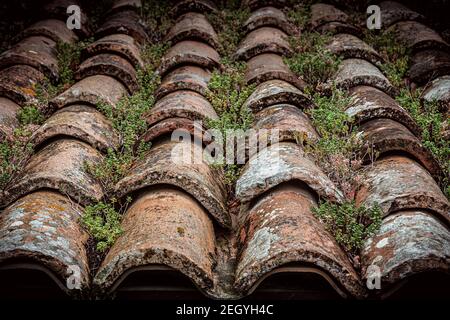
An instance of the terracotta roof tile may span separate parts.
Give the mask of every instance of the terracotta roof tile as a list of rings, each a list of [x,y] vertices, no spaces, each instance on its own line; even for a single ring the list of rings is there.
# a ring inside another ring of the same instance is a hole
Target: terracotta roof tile
[[[204,120],[204,122],[209,119],[217,119],[217,115],[214,109],[206,98],[196,92],[187,90],[178,90],[167,95],[160,99],[145,117],[148,124],[151,126],[164,119],[176,117],[187,118],[193,120]]]
[[[363,268],[362,272],[364,280],[371,276],[369,266],[376,266],[380,268],[383,290],[387,295],[398,289],[398,285],[404,285],[406,280],[419,273],[432,272],[448,272],[450,255],[450,233],[447,227],[427,212],[422,210],[404,210],[385,218],[379,232],[367,242],[362,254]],[[393,284],[398,284],[396,289]]]
[[[44,80],[45,76],[44,74],[31,66],[18,64],[7,68],[0,71],[0,95],[8,98],[20,105],[21,105],[35,101],[36,91],[36,85]]]
[[[103,75],[96,75],[87,77],[76,83],[71,87],[52,100],[50,104],[55,108],[62,108],[65,106],[73,104],[81,104],[96,105],[100,102],[114,107],[127,92],[127,90],[123,84],[117,80],[111,77]]]
[[[353,296],[361,297],[365,295],[365,290],[347,257],[342,251],[333,238],[313,215],[310,208],[316,205],[314,195],[303,188],[297,187],[281,187],[270,191],[259,200],[246,214],[246,218],[243,228],[240,232],[239,242],[242,247],[237,266],[235,286],[241,291],[246,293],[251,292],[260,281],[272,273],[279,272],[313,272],[321,274],[340,295],[346,297],[348,292]],[[283,266],[290,263],[290,266]]]
[[[235,54],[235,59],[242,60],[247,60],[259,54],[266,53],[274,53],[282,55],[289,55],[293,52],[287,40],[288,35],[279,29],[271,27],[261,27],[249,33],[241,42]]]
[[[32,156],[18,176],[3,193],[0,198],[0,206],[8,205],[22,196],[34,191],[44,188],[58,190],[62,193],[71,197],[76,201],[84,205],[88,205],[92,201],[100,200],[103,195],[103,190],[101,185],[86,172],[85,163],[100,163],[102,156],[100,153],[85,143],[76,140],[68,139],[61,139],[49,144]]]
[[[97,38],[101,38],[113,34],[125,34],[130,36],[134,38],[138,43],[143,44],[148,40],[148,36],[139,21],[139,15],[133,10],[127,10],[125,11],[120,11],[109,15],[104,24],[97,30],[95,34]]]
[[[397,91],[376,66],[365,60],[352,58],[343,60],[334,76],[325,87],[327,89],[334,83],[338,88],[349,89],[353,87],[362,85],[371,86],[381,90],[392,96],[396,96]]]
[[[161,62],[159,69],[160,74],[163,76],[169,71],[177,67],[184,65],[194,65],[206,68],[211,70],[220,66],[219,56],[216,50],[209,45],[196,41],[187,40],[179,42],[170,48],[164,56]]]
[[[450,204],[426,169],[413,160],[408,157],[392,155],[378,160],[373,165],[368,167],[361,184],[357,190],[356,199],[357,204],[371,205],[376,203],[380,205],[385,215],[393,213],[400,210],[417,209],[421,209],[433,211],[444,219],[450,221]]]
[[[389,28],[386,32],[394,32],[397,38],[409,48],[415,51],[430,49],[437,49],[448,50],[449,46],[436,31],[418,22],[414,21],[400,21]]]
[[[328,49],[335,54],[344,58],[353,58],[364,59],[376,65],[381,64],[383,60],[381,56],[370,46],[356,36],[349,34],[341,33],[333,36],[330,42],[327,46],[327,50]]]
[[[75,43],[78,39],[77,35],[73,32],[69,30],[66,26],[65,22],[60,20],[54,19],[48,19],[39,21],[22,31],[18,36],[17,41],[21,40],[28,37],[39,36],[43,36],[51,39],[55,42],[61,41],[65,43]]]
[[[134,202],[126,212],[122,223],[124,234],[118,239],[101,266],[94,280],[102,289],[112,290],[119,285],[126,275],[146,268],[151,270],[152,266],[165,265],[185,274],[201,289],[207,292],[213,287],[213,279],[212,270],[214,266],[215,254],[215,238],[213,226],[204,208],[193,198],[181,191],[163,187],[150,191],[145,191]]]
[[[385,28],[390,26],[399,21],[409,21],[407,20],[416,21],[421,21],[425,18],[420,14],[395,1],[384,1],[380,3],[381,14],[383,17],[382,22],[382,27]]]
[[[87,143],[101,151],[106,152],[108,148],[117,149],[119,146],[119,138],[113,130],[111,123],[107,120],[103,114],[91,106],[73,104],[59,110],[52,115],[39,129],[35,131],[30,139],[36,147],[56,137],[68,136],[76,138]]]
[[[49,191],[38,191],[25,196],[4,210],[0,216],[0,261],[3,270],[7,268],[13,268],[17,270],[35,269],[42,270],[50,275],[60,288],[68,294],[80,294],[79,290],[69,290],[66,286],[66,281],[70,274],[66,272],[71,268],[79,267],[80,290],[86,289],[90,285],[88,261],[85,246],[88,237],[86,233],[78,224],[82,208],[65,196]]]
[[[159,100],[168,94],[178,90],[190,90],[198,93],[204,95],[206,91],[209,81],[211,77],[211,72],[207,69],[201,67],[188,65],[177,68],[167,74],[162,80],[161,84],[155,93],[155,97]]]
[[[236,196],[243,202],[248,202],[260,195],[264,192],[284,182],[295,181],[303,181],[322,198],[333,201],[341,201],[343,197],[342,193],[335,187],[333,183],[314,163],[304,152],[298,144],[286,142],[272,145],[264,149],[252,158],[249,161],[244,168],[236,184]]]
[[[170,15],[174,17],[178,17],[183,14],[190,12],[209,13],[217,11],[217,8],[214,2],[209,0],[182,0],[178,1],[170,11]]]
[[[140,56],[140,48],[138,43],[130,36],[123,34],[112,34],[104,37],[96,41],[84,49],[82,58],[86,59],[101,53],[106,53],[119,55],[124,58],[128,60],[135,68],[141,68],[145,65]]]
[[[344,58],[337,72],[321,90],[326,94],[334,80],[339,88],[348,89],[352,99],[345,113],[354,118],[364,142],[362,154],[370,147],[373,157],[364,159],[355,199],[357,206],[379,204],[383,212],[382,228],[365,243],[361,256],[361,271],[356,258],[346,254],[312,211],[321,200],[341,204],[345,196],[305,150],[320,138],[308,115],[314,106],[305,92],[306,83],[289,69],[283,59],[292,53],[287,35],[299,35],[282,10],[292,2],[281,0],[245,0],[241,6],[253,11],[242,27],[244,33],[234,58],[246,61],[245,81],[256,88],[243,106],[254,113],[253,129],[278,129],[280,141],[272,140],[255,154],[246,148],[246,163],[235,186],[226,186],[224,172],[203,159],[197,162],[183,162],[183,156],[199,156],[212,136],[202,136],[212,120],[220,118],[205,95],[213,70],[224,70],[217,49],[222,45],[206,14],[219,10],[213,2],[206,0],[182,0],[173,4],[171,14],[177,19],[164,39],[171,45],[156,68],[162,81],[154,96],[157,103],[144,115],[148,128],[140,139],[153,144],[109,192],[88,173],[86,163],[99,164],[107,150],[122,148],[120,134],[96,106],[103,102],[114,109],[122,98],[138,89],[137,70],[146,66],[139,51],[150,41],[140,18],[141,0],[116,0],[106,14],[105,22],[95,33],[97,40],[83,50],[76,83],[52,100],[46,113],[50,116],[30,137],[36,149],[25,166],[0,194],[0,278],[13,268],[23,275],[28,267],[46,274],[64,294],[90,297],[93,292],[103,297],[127,290],[133,292],[158,279],[164,288],[170,280],[158,275],[163,271],[186,277],[194,289],[211,298],[236,299],[254,295],[277,275],[316,275],[310,283],[324,291],[323,283],[334,293],[345,298],[388,297],[405,283],[414,283],[418,275],[449,273],[450,248],[450,204],[437,183],[445,176],[431,153],[420,143],[421,131],[409,113],[394,100],[397,90],[380,70],[381,56],[361,38],[361,32],[347,13],[327,4],[313,4],[308,30],[334,34],[329,49]],[[47,77],[58,80],[55,41],[73,43],[92,34],[84,10],[82,18],[83,29],[73,32],[64,27],[68,4],[80,4],[75,0],[54,0],[44,8],[42,19],[18,35],[16,44],[0,56],[0,139],[12,139],[20,108],[36,100],[36,88]],[[414,51],[408,77],[416,84],[424,86],[423,100],[438,99],[443,113],[448,112],[449,57],[448,46],[438,33],[424,25],[424,17],[395,2],[382,2],[384,28],[388,26]],[[122,223],[123,232],[96,270],[88,250],[92,245],[80,223],[83,207],[98,201],[110,192],[120,200],[133,195],[133,201],[124,211]],[[75,266],[81,269],[81,291],[66,289],[67,268]],[[364,286],[374,265],[380,268],[383,287],[374,294]],[[170,141],[169,137],[177,128],[189,133],[197,140]],[[126,285],[138,273],[146,278],[133,288]],[[230,202],[227,192],[236,193],[236,205]],[[290,281],[300,292],[307,284]]]
[[[244,28],[247,33],[262,27],[274,27],[279,29],[290,35],[296,34],[298,32],[293,24],[289,22],[284,12],[279,9],[272,7],[264,7],[254,11],[248,19],[244,24]]]
[[[306,87],[306,83],[292,72],[284,62],[281,56],[277,54],[265,53],[254,56],[248,61],[245,76],[247,83],[258,85],[266,81],[273,80],[283,80],[292,84],[301,90],[302,90]]]
[[[225,188],[221,179],[221,172],[211,167],[202,158],[186,163],[185,156],[190,154],[194,157],[202,154],[203,150],[200,146],[189,141],[185,141],[180,144],[176,142],[168,141],[154,146],[145,156],[142,160],[135,164],[128,176],[119,181],[115,188],[118,196],[122,197],[146,187],[165,184],[175,186],[184,190],[196,198],[220,224],[226,227],[231,227],[231,219],[228,211],[226,208],[226,201]],[[174,162],[174,158],[179,160]]]
[[[416,158],[434,177],[438,178],[443,174],[439,165],[429,150],[425,148],[415,135],[403,125],[394,120],[381,118],[368,121],[360,125],[358,129],[361,130],[363,140],[367,149],[363,148],[361,153],[366,154],[365,160],[369,162],[377,159],[376,158],[388,153],[407,153],[411,157]],[[375,152],[375,155],[370,156],[371,152]]]
[[[411,66],[409,70],[408,75],[413,81],[420,85],[424,85],[440,76],[450,74],[450,53],[444,51],[438,50],[424,50],[418,52],[412,56],[411,61]]]
[[[217,49],[219,44],[218,36],[209,22],[203,14],[190,12],[179,17],[177,22],[173,26],[165,36],[164,41],[169,41],[173,44],[185,40],[198,40],[204,42]]]
[[[347,114],[355,118],[357,122],[361,123],[372,119],[385,118],[394,120],[404,125],[417,136],[420,136],[420,129],[418,126],[406,110],[399,105],[393,98],[376,88],[369,86],[357,86],[350,89],[352,99],[346,111]]]

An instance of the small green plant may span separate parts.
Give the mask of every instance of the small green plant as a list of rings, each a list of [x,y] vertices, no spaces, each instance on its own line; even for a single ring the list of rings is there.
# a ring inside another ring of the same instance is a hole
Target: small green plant
[[[119,213],[114,206],[114,199],[112,203],[99,202],[94,205],[87,206],[84,211],[81,221],[83,225],[87,230],[97,241],[96,248],[99,252],[104,252],[112,245],[123,232],[121,225],[121,217],[126,208],[122,208]],[[131,201],[130,199],[127,204]]]
[[[450,124],[450,119],[446,117],[439,111],[438,104],[434,102],[426,102],[421,101],[421,90],[417,90],[413,92],[403,87],[396,99],[410,114],[421,129],[421,139],[423,144],[434,156],[444,170],[444,177],[440,183],[443,190],[447,195],[450,198],[448,177],[450,176],[450,142],[443,137],[441,130],[444,126],[445,123]]]
[[[332,39],[328,34],[322,34],[315,32],[304,32],[301,37],[290,37],[290,42],[295,54],[290,57],[285,57],[285,62],[294,73],[301,77],[314,89],[321,83],[322,83],[329,79],[337,70],[342,59],[326,48],[327,43]]]
[[[312,211],[317,218],[324,223],[326,229],[334,236],[336,240],[346,251],[355,256],[358,255],[361,248],[365,240],[375,234],[380,228],[382,220],[382,211],[377,204],[369,208],[364,206],[357,207],[353,201],[348,201],[341,204],[336,204],[328,202],[323,202],[317,207],[313,207]]]
[[[403,80],[409,68],[409,51],[406,45],[400,41],[395,37],[394,33],[390,32],[377,33],[371,30],[367,30],[365,36],[364,40],[374,48],[383,58],[384,62],[380,67],[381,71],[385,74],[393,85],[400,88],[403,84]]]
[[[219,116],[218,120],[210,120],[207,127],[221,131],[224,141],[226,141],[229,130],[242,130],[244,132],[250,128],[253,121],[253,116],[250,110],[243,107],[244,103],[254,90],[254,86],[246,84],[244,73],[246,67],[244,63],[225,64],[225,68],[222,72],[215,70],[211,77],[206,95]],[[238,165],[224,165],[226,181],[227,185],[232,186],[237,179],[240,169]]]
[[[25,126],[21,126],[13,131],[13,135],[11,139],[6,138],[0,142],[0,189],[5,189],[13,179],[15,175],[24,165],[33,151],[33,145],[29,141],[32,132]]]
[[[292,23],[300,29],[298,30],[304,30],[307,24],[311,17],[311,12],[310,8],[313,1],[311,0],[307,0],[309,1],[302,1],[302,3],[296,4],[293,6],[288,10],[287,10],[286,14],[291,23]]]
[[[37,124],[41,124],[43,122],[44,118],[44,117],[41,112],[36,106],[32,105],[28,105],[26,106],[25,106],[18,112],[17,117],[21,125]]]

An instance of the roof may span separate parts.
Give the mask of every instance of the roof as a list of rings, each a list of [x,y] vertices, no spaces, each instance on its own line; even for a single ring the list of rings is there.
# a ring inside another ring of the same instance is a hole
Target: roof
[[[85,206],[105,197],[104,186],[86,172],[86,162],[100,163],[109,148],[118,148],[122,143],[109,120],[95,106],[99,101],[114,108],[123,96],[135,92],[139,87],[137,70],[144,65],[140,50],[150,39],[140,20],[141,0],[115,0],[103,23],[94,31],[87,22],[77,33],[65,28],[65,7],[78,1],[49,1],[39,21],[22,31],[8,50],[0,55],[0,138],[7,139],[18,125],[16,116],[20,109],[35,99],[33,89],[46,78],[54,80],[60,78],[55,47],[57,42],[73,43],[94,34],[96,40],[83,51],[83,60],[75,74],[76,82],[50,101],[46,111],[51,115],[33,133],[34,152],[12,183],[0,192],[0,296],[23,298],[27,296],[85,298],[114,296],[120,298],[212,298],[216,299],[259,298],[305,299],[332,298],[362,299],[433,295],[450,296],[450,204],[437,183],[444,173],[433,156],[420,140],[420,129],[408,112],[394,100],[397,90],[379,68],[382,56],[361,39],[361,30],[343,11],[330,4],[313,4],[309,28],[333,34],[329,49],[345,58],[331,80],[339,87],[349,91],[354,99],[345,112],[359,121],[362,138],[372,142],[378,156],[366,162],[365,174],[356,189],[355,200],[358,205],[380,204],[383,215],[381,230],[367,241],[361,253],[361,269],[355,268],[354,262],[310,210],[322,199],[340,203],[344,194],[294,140],[299,131],[314,141],[320,138],[311,121],[303,111],[314,106],[304,91],[306,83],[289,69],[282,57],[294,51],[286,37],[297,32],[282,9],[289,1],[248,0],[241,3],[252,11],[243,27],[245,34],[233,58],[247,62],[245,81],[257,88],[244,104],[255,116],[253,128],[280,129],[281,139],[248,159],[234,188],[238,210],[229,202],[223,172],[204,162],[197,164],[173,163],[170,157],[179,152],[179,144],[164,138],[178,127],[194,132],[194,120],[212,120],[219,118],[205,94],[213,69],[222,67],[218,49],[220,40],[207,15],[219,9],[210,0],[179,0],[171,11],[175,21],[164,39],[172,43],[157,69],[163,80],[155,93],[157,102],[146,116],[148,129],[143,138],[154,143],[152,147],[115,186],[113,195],[121,200],[132,194],[134,200],[125,211],[122,222],[123,233],[97,265],[93,256],[89,235],[79,222]],[[425,99],[436,99],[450,109],[450,56],[448,43],[428,25],[424,16],[396,2],[381,2],[384,27],[393,29],[412,49],[411,81],[426,90]],[[378,267],[383,287],[376,293],[366,287],[374,266]],[[79,288],[74,290],[67,288],[74,269],[78,270]],[[203,146],[189,141],[182,141],[195,151]],[[90,21],[84,12],[82,21]]]

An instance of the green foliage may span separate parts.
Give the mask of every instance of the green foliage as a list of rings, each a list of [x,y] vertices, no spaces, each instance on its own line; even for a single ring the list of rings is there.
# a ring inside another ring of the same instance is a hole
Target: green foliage
[[[408,89],[404,88],[396,98],[400,105],[407,109],[412,117],[421,129],[421,139],[423,144],[434,156],[443,168],[445,177],[441,183],[442,188],[449,198],[450,194],[449,192],[448,179],[450,172],[450,142],[443,137],[441,130],[445,125],[450,125],[450,119],[439,112],[438,104],[433,102],[422,102],[420,98],[421,94],[421,90],[417,90],[411,93]]]
[[[44,122],[44,117],[41,112],[36,106],[32,105],[28,105],[26,106],[25,106],[18,112],[17,117],[21,125],[38,124],[42,124],[43,120]]]
[[[206,96],[220,117],[216,120],[212,120],[208,122],[209,128],[216,129],[222,133],[224,140],[227,138],[228,130],[241,130],[245,131],[249,129],[253,121],[253,116],[250,110],[242,107],[244,103],[254,90],[254,86],[246,84],[244,73],[246,67],[244,63],[234,63],[225,65],[225,69],[221,72],[217,70],[213,72],[206,92]],[[239,166],[233,165],[224,166],[227,185],[233,185],[236,180],[240,170]]]
[[[312,154],[316,162],[330,178],[344,193],[347,197],[351,199],[354,193],[354,187],[358,178],[357,169],[361,168],[361,161],[359,153],[362,143],[356,132],[352,124],[353,119],[344,112],[350,101],[350,97],[343,91],[333,88],[331,96],[322,96],[316,93],[313,97],[315,108],[307,111],[314,126],[320,135],[320,139],[313,144],[308,144],[304,147],[306,152]]]
[[[28,141],[32,133],[25,126],[21,126],[14,131],[12,139],[5,139],[0,142],[0,189],[5,189],[6,187],[11,181],[16,173],[23,167],[33,150],[33,145]]]
[[[74,83],[74,72],[77,68],[80,63],[80,59],[82,50],[86,47],[93,42],[93,39],[89,39],[85,41],[79,41],[73,44],[62,42],[57,42],[57,50],[58,68],[60,77],[59,82],[62,86],[66,86],[70,85]]]
[[[149,0],[144,0],[142,6],[141,14],[141,18],[144,24],[148,30],[147,34],[150,36],[152,43],[156,44],[158,42],[162,41],[163,38],[173,24],[174,22],[167,14],[172,7],[171,1]]]
[[[301,30],[305,29],[306,26],[311,17],[311,12],[310,7],[313,1],[309,0],[310,1],[304,1],[300,4],[296,4],[287,11],[287,16],[289,20]]]
[[[380,67],[381,71],[385,74],[394,86],[399,87],[403,85],[403,80],[409,68],[409,51],[406,45],[394,37],[396,36],[391,32],[375,33],[377,31],[367,30],[364,40],[369,44],[382,56],[385,61]]]
[[[121,214],[115,208],[112,203],[100,202],[94,205],[87,206],[81,219],[82,224],[91,235],[97,242],[96,247],[99,252],[103,252],[109,248],[123,232],[121,225]],[[127,204],[131,201],[129,200]],[[121,211],[127,210],[125,209]]]
[[[324,223],[326,228],[335,238],[338,243],[348,252],[354,255],[358,255],[361,248],[365,240],[375,234],[380,228],[382,220],[382,212],[379,206],[375,205],[369,208],[362,206],[357,207],[353,201],[348,201],[341,204],[336,204],[328,202],[323,202],[317,207],[313,207],[312,211],[317,218]]]
[[[326,81],[328,79],[337,71],[339,65],[342,60],[339,56],[335,55],[330,50],[326,49],[326,45],[331,39],[329,35],[325,35],[315,32],[305,32],[299,37],[290,37],[290,43],[295,53],[293,56],[285,58],[285,62],[294,73],[301,77],[310,85],[314,88],[319,84]]]

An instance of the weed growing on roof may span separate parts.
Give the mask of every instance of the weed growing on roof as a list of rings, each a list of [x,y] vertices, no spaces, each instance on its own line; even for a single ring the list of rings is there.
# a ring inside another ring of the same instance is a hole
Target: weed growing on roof
[[[330,178],[344,193],[350,200],[353,196],[355,183],[358,178],[357,171],[361,166],[361,160],[359,154],[362,142],[352,124],[353,119],[344,112],[350,101],[350,97],[343,91],[333,88],[331,96],[322,96],[317,93],[313,95],[313,100],[315,104],[315,108],[307,111],[314,126],[320,135],[320,139],[314,144],[310,144],[306,145],[306,152],[312,154],[317,163]]]
[[[326,48],[327,43],[332,39],[328,34],[322,34],[315,32],[304,32],[301,37],[291,37],[289,38],[291,46],[295,53],[290,57],[284,57],[285,62],[293,72],[304,79],[314,89],[321,83],[329,79],[337,70],[342,59]]]
[[[239,5],[239,1],[233,2],[231,1],[224,7],[216,13],[212,13],[208,15],[208,19],[211,24],[218,35],[219,40],[219,44],[218,52],[223,58],[228,59],[235,53],[239,43],[243,36],[242,27],[249,16],[250,12],[248,8],[244,8]]]
[[[59,83],[59,90],[66,88],[74,83],[74,72],[78,67],[81,61],[81,51],[85,48],[95,40],[91,38],[84,41],[79,41],[73,44],[70,43],[60,42],[57,43],[57,55],[59,75],[60,76]]]
[[[16,115],[18,122],[18,127],[3,139],[0,143],[0,189],[4,189],[9,185],[16,175],[22,168],[33,152],[33,145],[29,142],[32,132],[45,121],[45,117],[42,111],[46,109],[49,100],[53,98],[56,94],[56,87],[46,80],[42,83],[35,86],[35,102],[23,106]]]
[[[444,170],[444,177],[441,182],[441,186],[448,198],[450,198],[450,194],[448,177],[450,176],[450,142],[442,134],[442,129],[446,126],[450,126],[450,119],[442,114],[439,110],[438,104],[434,102],[430,102],[422,101],[421,96],[421,90],[417,90],[412,92],[404,87],[396,98],[400,105],[406,109],[421,129],[421,139],[423,144],[434,156]]]
[[[364,41],[371,45],[383,58],[385,61],[380,67],[381,71],[385,74],[393,85],[400,88],[403,84],[403,80],[409,68],[409,51],[406,45],[395,38],[394,33],[390,32],[378,33],[373,30],[367,30],[365,36]]]
[[[361,248],[365,240],[374,235],[380,228],[382,220],[382,210],[377,204],[369,208],[364,206],[356,206],[355,201],[347,201],[341,204],[335,204],[327,202],[323,202],[317,207],[313,207],[312,211],[317,218],[324,223],[326,229],[334,236],[336,240],[346,251],[355,256],[358,255]]]
[[[114,206],[115,200],[109,203],[100,202],[94,205],[86,207],[81,220],[84,226],[97,241],[96,248],[98,252],[105,252],[116,240],[123,232],[121,225],[121,212],[125,212],[126,208],[122,208],[118,211]],[[127,199],[126,207],[132,199]]]
[[[105,193],[104,200],[86,207],[82,220],[84,226],[95,240],[97,251],[104,252],[112,245],[122,232],[120,225],[122,215],[131,199],[127,199],[126,204],[121,204],[114,198],[113,191],[115,184],[126,175],[134,162],[143,156],[150,147],[150,145],[140,140],[140,136],[147,130],[147,124],[144,118],[144,114],[149,111],[155,102],[154,93],[160,83],[160,79],[156,72],[156,68],[167,47],[157,44],[146,46],[141,53],[145,63],[145,69],[138,70],[138,80],[141,88],[131,95],[123,97],[115,107],[104,103],[98,103],[97,108],[111,121],[114,131],[119,135],[121,142],[121,147],[117,150],[110,148],[100,164],[86,163],[84,168],[101,183]]]
[[[249,129],[253,121],[253,116],[250,110],[242,107],[244,103],[254,90],[254,85],[247,85],[245,80],[244,73],[246,67],[245,63],[234,62],[236,63],[226,63],[223,71],[215,70],[212,74],[206,93],[207,98],[213,106],[219,117],[217,120],[212,120],[208,122],[208,126],[221,132],[225,141],[227,137],[227,130],[241,130],[245,131]],[[240,167],[236,165],[223,165],[225,172],[226,182],[230,187],[236,181],[240,171]]]

